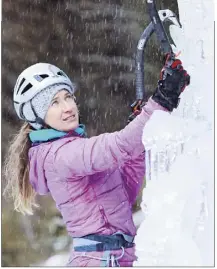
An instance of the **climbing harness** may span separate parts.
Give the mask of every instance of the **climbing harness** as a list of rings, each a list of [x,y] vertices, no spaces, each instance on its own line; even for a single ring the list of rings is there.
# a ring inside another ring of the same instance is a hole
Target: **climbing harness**
[[[94,259],[101,260],[101,262],[100,266],[105,267],[109,267],[111,264],[111,267],[118,267],[120,266],[118,260],[119,260],[124,256],[125,248],[130,248],[134,246],[133,242],[134,238],[133,236],[127,235],[121,232],[117,232],[117,233],[110,235],[106,235],[92,234],[77,238],[77,237],[73,238],[73,245],[74,251],[79,252],[85,252],[80,255],[75,256],[88,257]],[[98,257],[85,253],[88,252],[93,252],[95,251],[99,252],[99,251],[103,252],[103,256],[102,257]],[[122,251],[121,255],[117,256],[116,255],[111,253],[112,250],[122,250]]]

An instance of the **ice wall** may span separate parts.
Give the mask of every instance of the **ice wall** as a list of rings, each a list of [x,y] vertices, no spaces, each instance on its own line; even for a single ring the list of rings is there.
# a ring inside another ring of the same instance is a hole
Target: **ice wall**
[[[145,218],[140,226],[135,240],[138,259],[133,266],[214,266],[214,260],[214,2],[199,0],[178,0],[179,14],[182,25],[182,29],[171,27],[171,34],[177,46],[176,51],[181,51],[180,58],[191,76],[191,84],[183,94],[179,108],[170,115],[159,111],[154,114],[144,129],[143,142],[146,148],[147,187],[143,192],[143,201],[141,205]]]

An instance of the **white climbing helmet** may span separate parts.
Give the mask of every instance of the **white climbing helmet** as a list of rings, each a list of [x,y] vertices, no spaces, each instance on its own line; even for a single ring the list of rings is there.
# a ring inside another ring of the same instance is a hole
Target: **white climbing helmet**
[[[19,118],[26,120],[22,112],[22,109],[25,103],[32,100],[37,94],[46,89],[50,87],[54,87],[63,88],[67,90],[74,95],[75,88],[68,76],[61,70],[57,67],[51,64],[45,63],[38,63],[29,67],[22,72],[19,76],[17,80],[14,88],[14,92],[13,99],[16,112]]]

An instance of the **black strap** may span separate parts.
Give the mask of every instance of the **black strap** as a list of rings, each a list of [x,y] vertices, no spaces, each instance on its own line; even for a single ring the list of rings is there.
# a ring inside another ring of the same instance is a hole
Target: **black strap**
[[[32,104],[32,100],[30,100],[30,104],[35,117],[35,123],[37,123],[43,126],[45,125],[45,123],[43,119],[38,116],[35,110],[33,105]]]
[[[97,251],[116,250],[121,249],[122,247],[126,248],[130,248],[134,246],[134,243],[126,241],[123,236],[124,235],[119,234],[113,235],[104,235],[90,234],[92,235],[87,235],[80,238],[101,242],[94,245],[90,245],[86,246],[87,245],[82,246],[78,246],[74,247],[75,252],[76,251],[80,251],[80,252],[84,251],[88,252],[89,251]]]
[[[35,116],[35,120],[28,120],[23,113],[23,108],[25,104],[25,103],[22,104],[20,108],[20,114],[22,119],[30,123],[37,123],[43,126],[43,127],[46,126],[46,125],[43,119],[38,116],[32,104],[32,100],[30,100],[30,104],[34,115]]]

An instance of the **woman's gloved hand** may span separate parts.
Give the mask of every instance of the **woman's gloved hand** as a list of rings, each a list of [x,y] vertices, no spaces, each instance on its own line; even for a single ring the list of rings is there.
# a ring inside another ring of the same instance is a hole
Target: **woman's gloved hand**
[[[190,83],[190,77],[187,72],[187,71],[183,69],[182,62],[178,59],[171,59],[170,55],[168,55],[167,58],[165,65],[162,70],[160,80],[158,81],[158,85],[155,92],[152,97],[153,100],[170,111],[174,110],[173,109],[178,107],[179,102],[180,98],[179,99],[180,93],[184,91],[185,87],[189,85]]]

